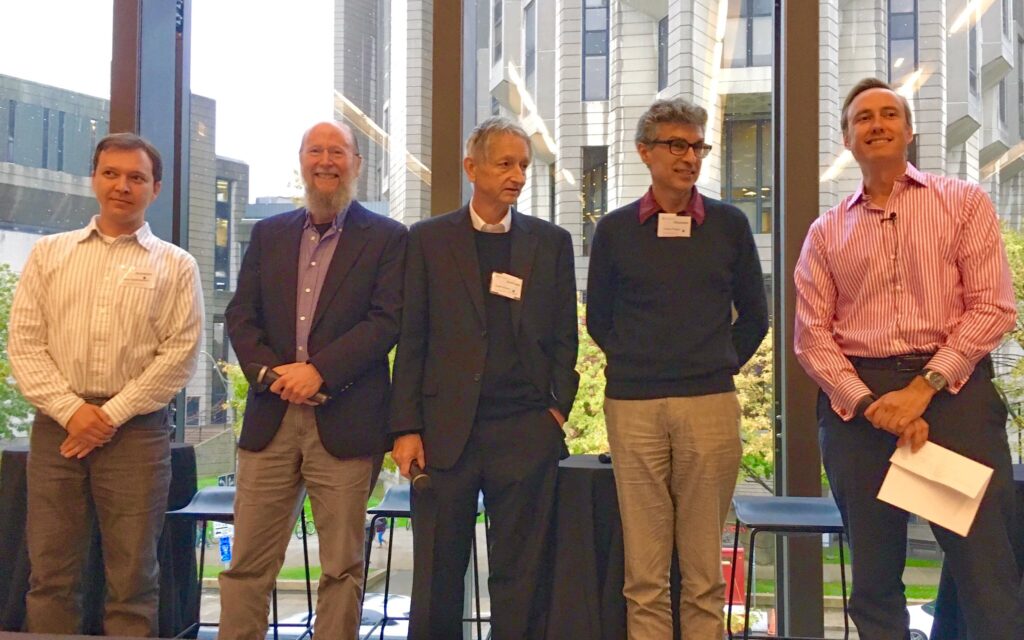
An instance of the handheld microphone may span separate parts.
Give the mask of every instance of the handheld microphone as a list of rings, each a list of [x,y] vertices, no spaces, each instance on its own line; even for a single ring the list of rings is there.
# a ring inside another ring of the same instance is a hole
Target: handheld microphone
[[[255,363],[251,363],[245,367],[246,374],[250,377],[256,380],[257,384],[267,387],[280,378],[280,375],[268,366]],[[321,391],[316,392],[308,399],[318,405],[322,405],[330,401],[331,396]]]
[[[412,487],[418,491],[428,491],[431,487],[431,483],[430,476],[426,474],[416,461],[414,459],[410,464],[409,471]]]

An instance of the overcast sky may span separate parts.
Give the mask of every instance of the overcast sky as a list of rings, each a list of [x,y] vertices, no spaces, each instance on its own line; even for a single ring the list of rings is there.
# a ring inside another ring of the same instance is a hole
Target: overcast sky
[[[312,123],[332,117],[333,75],[333,3],[329,0],[303,0],[291,4],[273,0],[193,0],[191,92],[215,99],[217,104],[216,153],[250,164],[250,199],[260,196],[290,195],[301,135]],[[112,0],[0,0],[0,73],[109,99],[112,16]]]

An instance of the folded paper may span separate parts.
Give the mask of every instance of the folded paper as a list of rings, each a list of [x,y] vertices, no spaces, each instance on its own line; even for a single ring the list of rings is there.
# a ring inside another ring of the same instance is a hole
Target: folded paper
[[[898,447],[890,459],[891,465],[877,497],[881,500],[912,513],[963,536],[967,536],[992,475],[993,469],[931,442],[927,442],[918,452],[912,454],[910,446]]]

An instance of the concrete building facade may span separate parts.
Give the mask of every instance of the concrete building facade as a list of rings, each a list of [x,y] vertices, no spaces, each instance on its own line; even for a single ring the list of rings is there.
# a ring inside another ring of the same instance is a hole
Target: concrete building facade
[[[579,286],[585,287],[590,235],[599,215],[640,197],[649,185],[648,173],[636,154],[634,138],[637,117],[657,98],[682,96],[705,107],[710,114],[705,139],[715,148],[704,162],[699,188],[708,195],[734,203],[747,213],[760,250],[765,273],[771,272],[771,234],[774,227],[772,145],[773,2],[751,0],[463,0],[464,133],[483,118],[500,113],[521,121],[533,140],[534,164],[519,206],[524,212],[552,220],[573,233]],[[904,87],[913,105],[916,136],[910,158],[923,170],[954,175],[983,183],[1007,223],[1020,228],[1024,214],[1024,149],[1020,146],[1024,125],[1024,11],[1021,0],[997,0],[981,4],[964,0],[820,0],[820,175],[820,208],[822,212],[856,188],[860,173],[843,151],[839,112],[847,90],[863,76],[877,76]],[[429,166],[430,37],[431,0],[391,0],[383,37],[391,62],[381,123],[388,151],[380,158],[388,166],[382,192],[392,216],[409,223],[429,215],[429,185],[418,162]]]

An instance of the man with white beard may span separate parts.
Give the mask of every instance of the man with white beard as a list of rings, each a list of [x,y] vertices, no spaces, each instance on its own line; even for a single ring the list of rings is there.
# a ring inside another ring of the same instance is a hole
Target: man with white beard
[[[353,638],[357,635],[363,574],[362,542],[366,503],[389,439],[385,430],[390,381],[387,356],[398,337],[406,230],[401,224],[369,211],[351,198],[362,160],[350,127],[328,121],[314,126],[304,134],[299,155],[307,206],[256,223],[239,274],[237,292],[225,311],[229,338],[250,383],[238,454],[234,557],[231,568],[219,575],[221,594],[220,639],[264,638],[270,598],[305,491],[309,495],[318,533],[321,569],[314,634],[323,638]]]

